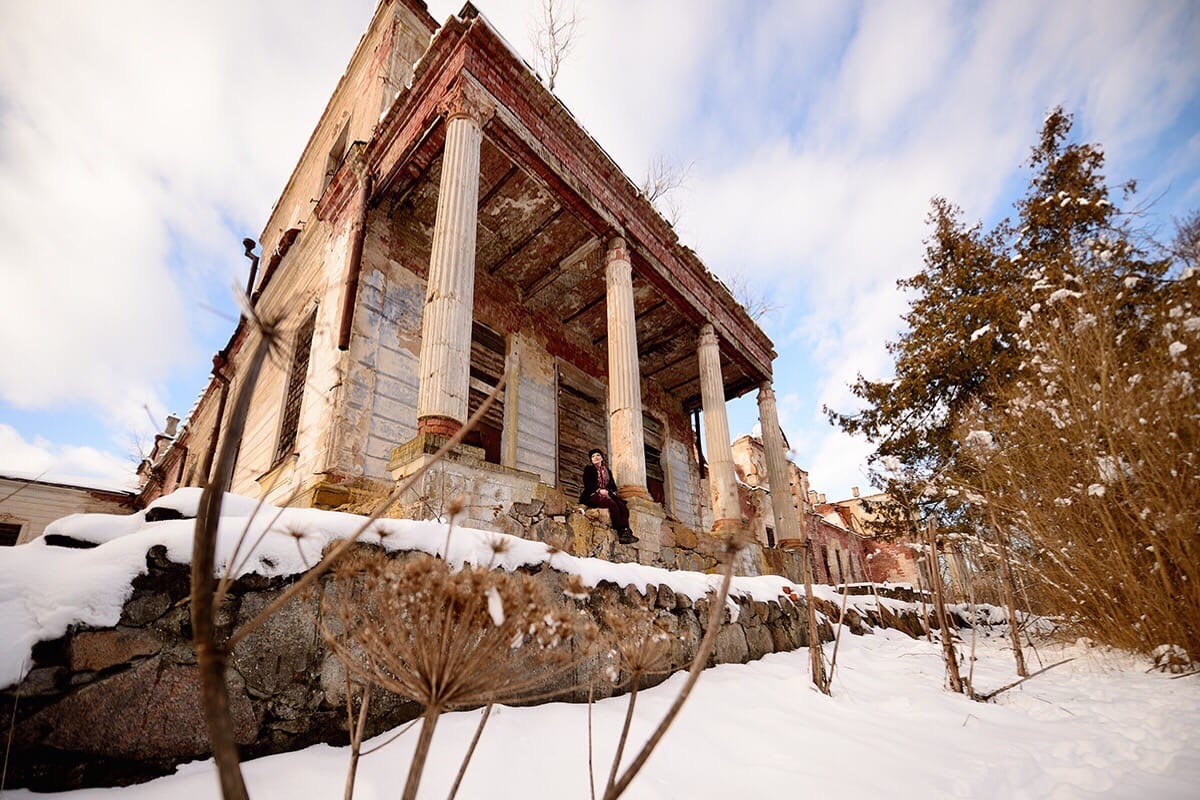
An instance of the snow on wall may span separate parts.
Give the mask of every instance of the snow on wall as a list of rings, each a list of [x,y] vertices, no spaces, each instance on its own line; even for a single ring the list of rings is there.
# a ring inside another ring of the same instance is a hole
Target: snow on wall
[[[123,605],[132,592],[131,581],[146,570],[146,552],[155,545],[165,545],[170,561],[190,563],[194,520],[187,519],[145,523],[145,511],[130,515],[75,515],[55,523],[47,530],[102,543],[93,549],[79,550],[46,546],[44,539],[0,550],[0,642],[0,687],[12,685],[27,673],[33,644],[61,636],[74,624],[108,628],[118,623]],[[446,557],[451,564],[489,565],[508,570],[540,564],[578,576],[591,588],[606,580],[622,587],[633,586],[643,592],[662,584],[696,601],[718,587],[722,576],[571,556],[541,542],[456,526],[446,553],[446,527],[438,522],[389,519],[374,522],[360,541],[380,544],[390,550],[416,550]],[[252,573],[268,576],[298,574],[319,561],[327,544],[353,535],[366,522],[363,516],[314,509],[278,508],[241,497],[226,494],[216,549],[215,573],[222,574],[244,530],[253,546],[234,577]],[[795,584],[780,575],[734,579],[730,595],[764,602],[781,600]],[[194,515],[201,491],[192,487],[160,499],[155,503]],[[732,598],[728,604],[735,620],[740,608]],[[502,540],[506,546],[501,553],[492,545]]]

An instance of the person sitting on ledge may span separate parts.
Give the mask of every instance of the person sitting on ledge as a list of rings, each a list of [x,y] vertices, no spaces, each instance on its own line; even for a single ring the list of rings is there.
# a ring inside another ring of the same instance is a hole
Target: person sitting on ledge
[[[629,512],[626,502],[618,496],[616,485],[610,470],[604,465],[604,453],[598,449],[589,450],[591,464],[585,467],[583,473],[583,482],[584,486],[579,501],[591,508],[604,508],[609,511],[612,528],[617,532],[618,540],[621,544],[632,544],[639,541],[629,526]]]

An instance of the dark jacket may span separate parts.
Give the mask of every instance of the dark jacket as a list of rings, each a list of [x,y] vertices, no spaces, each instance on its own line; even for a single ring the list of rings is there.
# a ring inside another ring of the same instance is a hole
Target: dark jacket
[[[609,478],[607,486],[601,487],[599,485],[597,468],[592,464],[588,464],[583,471],[583,481],[584,485],[580,497],[580,502],[586,504],[591,498],[594,493],[600,488],[606,488],[612,497],[617,495],[617,487],[613,478],[612,468],[608,468]]]

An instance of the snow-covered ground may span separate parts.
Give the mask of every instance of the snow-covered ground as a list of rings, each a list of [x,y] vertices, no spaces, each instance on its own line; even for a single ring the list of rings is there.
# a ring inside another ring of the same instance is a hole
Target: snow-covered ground
[[[1043,674],[983,705],[942,690],[942,664],[935,646],[888,630],[870,637],[848,636],[841,644],[833,697],[824,697],[808,687],[806,651],[771,655],[753,664],[720,666],[705,672],[674,726],[625,796],[650,800],[712,798],[1196,798],[1200,787],[1200,681],[1194,676],[1175,680],[1158,673],[1145,674],[1146,661],[1082,646],[1041,649],[1046,664],[1073,655],[1077,660]],[[458,797],[468,798],[587,798],[587,707],[553,703],[535,708],[497,708],[488,724]],[[348,750],[324,746],[247,762],[243,769],[253,798],[340,798]],[[55,796],[75,800],[110,798],[188,800],[218,796],[213,763],[199,761],[155,782],[118,790],[83,790]],[[420,796],[444,798],[479,717],[479,711],[445,715],[439,723]],[[414,728],[389,746],[362,759],[355,796],[361,800],[398,797],[417,735]],[[603,782],[626,709],[625,697],[598,702],[594,709],[597,780]],[[680,675],[639,696],[631,737],[638,746],[667,708],[683,679]],[[999,637],[980,641],[975,678],[981,691],[1013,680],[1010,656]],[[17,790],[6,794],[14,799],[44,796]]]
[[[771,655],[748,665],[723,665],[705,672],[677,721],[625,797],[661,799],[803,797],[824,798],[1200,798],[1200,675],[1178,678],[1146,671],[1149,661],[1084,645],[1043,645],[1028,657],[1033,667],[1074,658],[983,705],[944,690],[940,649],[931,643],[886,630],[870,636],[843,636],[832,697],[821,696],[809,686],[807,651]],[[133,577],[144,570],[146,549],[162,543],[173,560],[189,561],[192,521],[146,522],[143,511],[130,516],[80,515],[56,522],[54,532],[100,543],[92,550],[66,550],[35,542],[0,552],[0,684],[11,684],[28,670],[30,646],[78,624],[115,625]],[[459,798],[587,798],[587,706],[551,704],[533,708],[498,708],[491,717]],[[348,536],[362,524],[361,517],[312,510],[259,508],[251,501],[227,495],[218,548],[218,568],[231,559],[238,537],[247,529],[256,546],[234,573],[289,574],[313,564],[329,541]],[[495,534],[458,529],[446,555],[451,562],[491,563],[506,569],[539,562],[581,576],[589,586],[603,580],[636,585],[665,583],[696,599],[712,588],[716,577],[567,556],[535,541],[513,540],[498,554]],[[244,772],[254,798],[333,798],[342,794],[348,750],[320,746],[245,763]],[[182,766],[178,773],[137,787],[64,793],[61,798],[206,799],[219,795],[211,761]],[[479,711],[445,715],[439,722],[421,796],[444,797],[478,720]],[[416,739],[415,729],[360,764],[356,797],[362,800],[398,796]],[[388,547],[441,553],[446,544],[445,527],[436,523],[384,520],[364,538]],[[1016,679],[1003,635],[979,639],[974,685],[982,693]],[[602,786],[625,712],[625,698],[597,702],[594,710],[595,764]],[[626,759],[635,753],[679,690],[682,674],[640,695]],[[780,597],[788,581],[766,576],[735,580],[734,593],[766,601]],[[193,514],[199,493],[186,489],[156,503]],[[850,604],[867,608],[874,598],[857,595]],[[13,798],[39,797],[21,789],[3,794]],[[831,587],[820,587],[821,596],[839,602]]]

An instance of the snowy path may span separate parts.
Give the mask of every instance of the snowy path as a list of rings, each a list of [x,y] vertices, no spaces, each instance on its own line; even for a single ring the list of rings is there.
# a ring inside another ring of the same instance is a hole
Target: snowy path
[[[772,655],[750,665],[725,665],[705,672],[678,721],[625,797],[651,799],[822,797],[939,798],[1192,798],[1200,796],[1200,680],[1143,673],[1145,662],[1077,647],[1040,653],[1046,664],[1070,655],[1077,658],[984,705],[941,691],[941,664],[935,647],[894,632],[843,640],[833,699],[808,689],[806,651]],[[493,715],[459,796],[466,798],[586,798],[586,707],[556,704],[534,708],[500,708]],[[244,765],[253,798],[340,798],[347,751],[319,745],[300,752],[261,759]],[[186,800],[216,797],[215,773],[209,761],[184,766],[178,774],[135,788],[70,792],[57,797]],[[443,798],[480,712],[448,715],[440,721],[421,797]],[[364,759],[359,771],[357,800],[397,797],[415,738],[412,732],[387,748]],[[603,781],[624,713],[625,699],[598,702],[595,711],[598,780]],[[1013,680],[1011,661],[998,638],[980,641],[976,683],[982,691]],[[645,737],[670,702],[682,676],[640,696],[632,737]],[[6,797],[44,797],[17,790]]]

